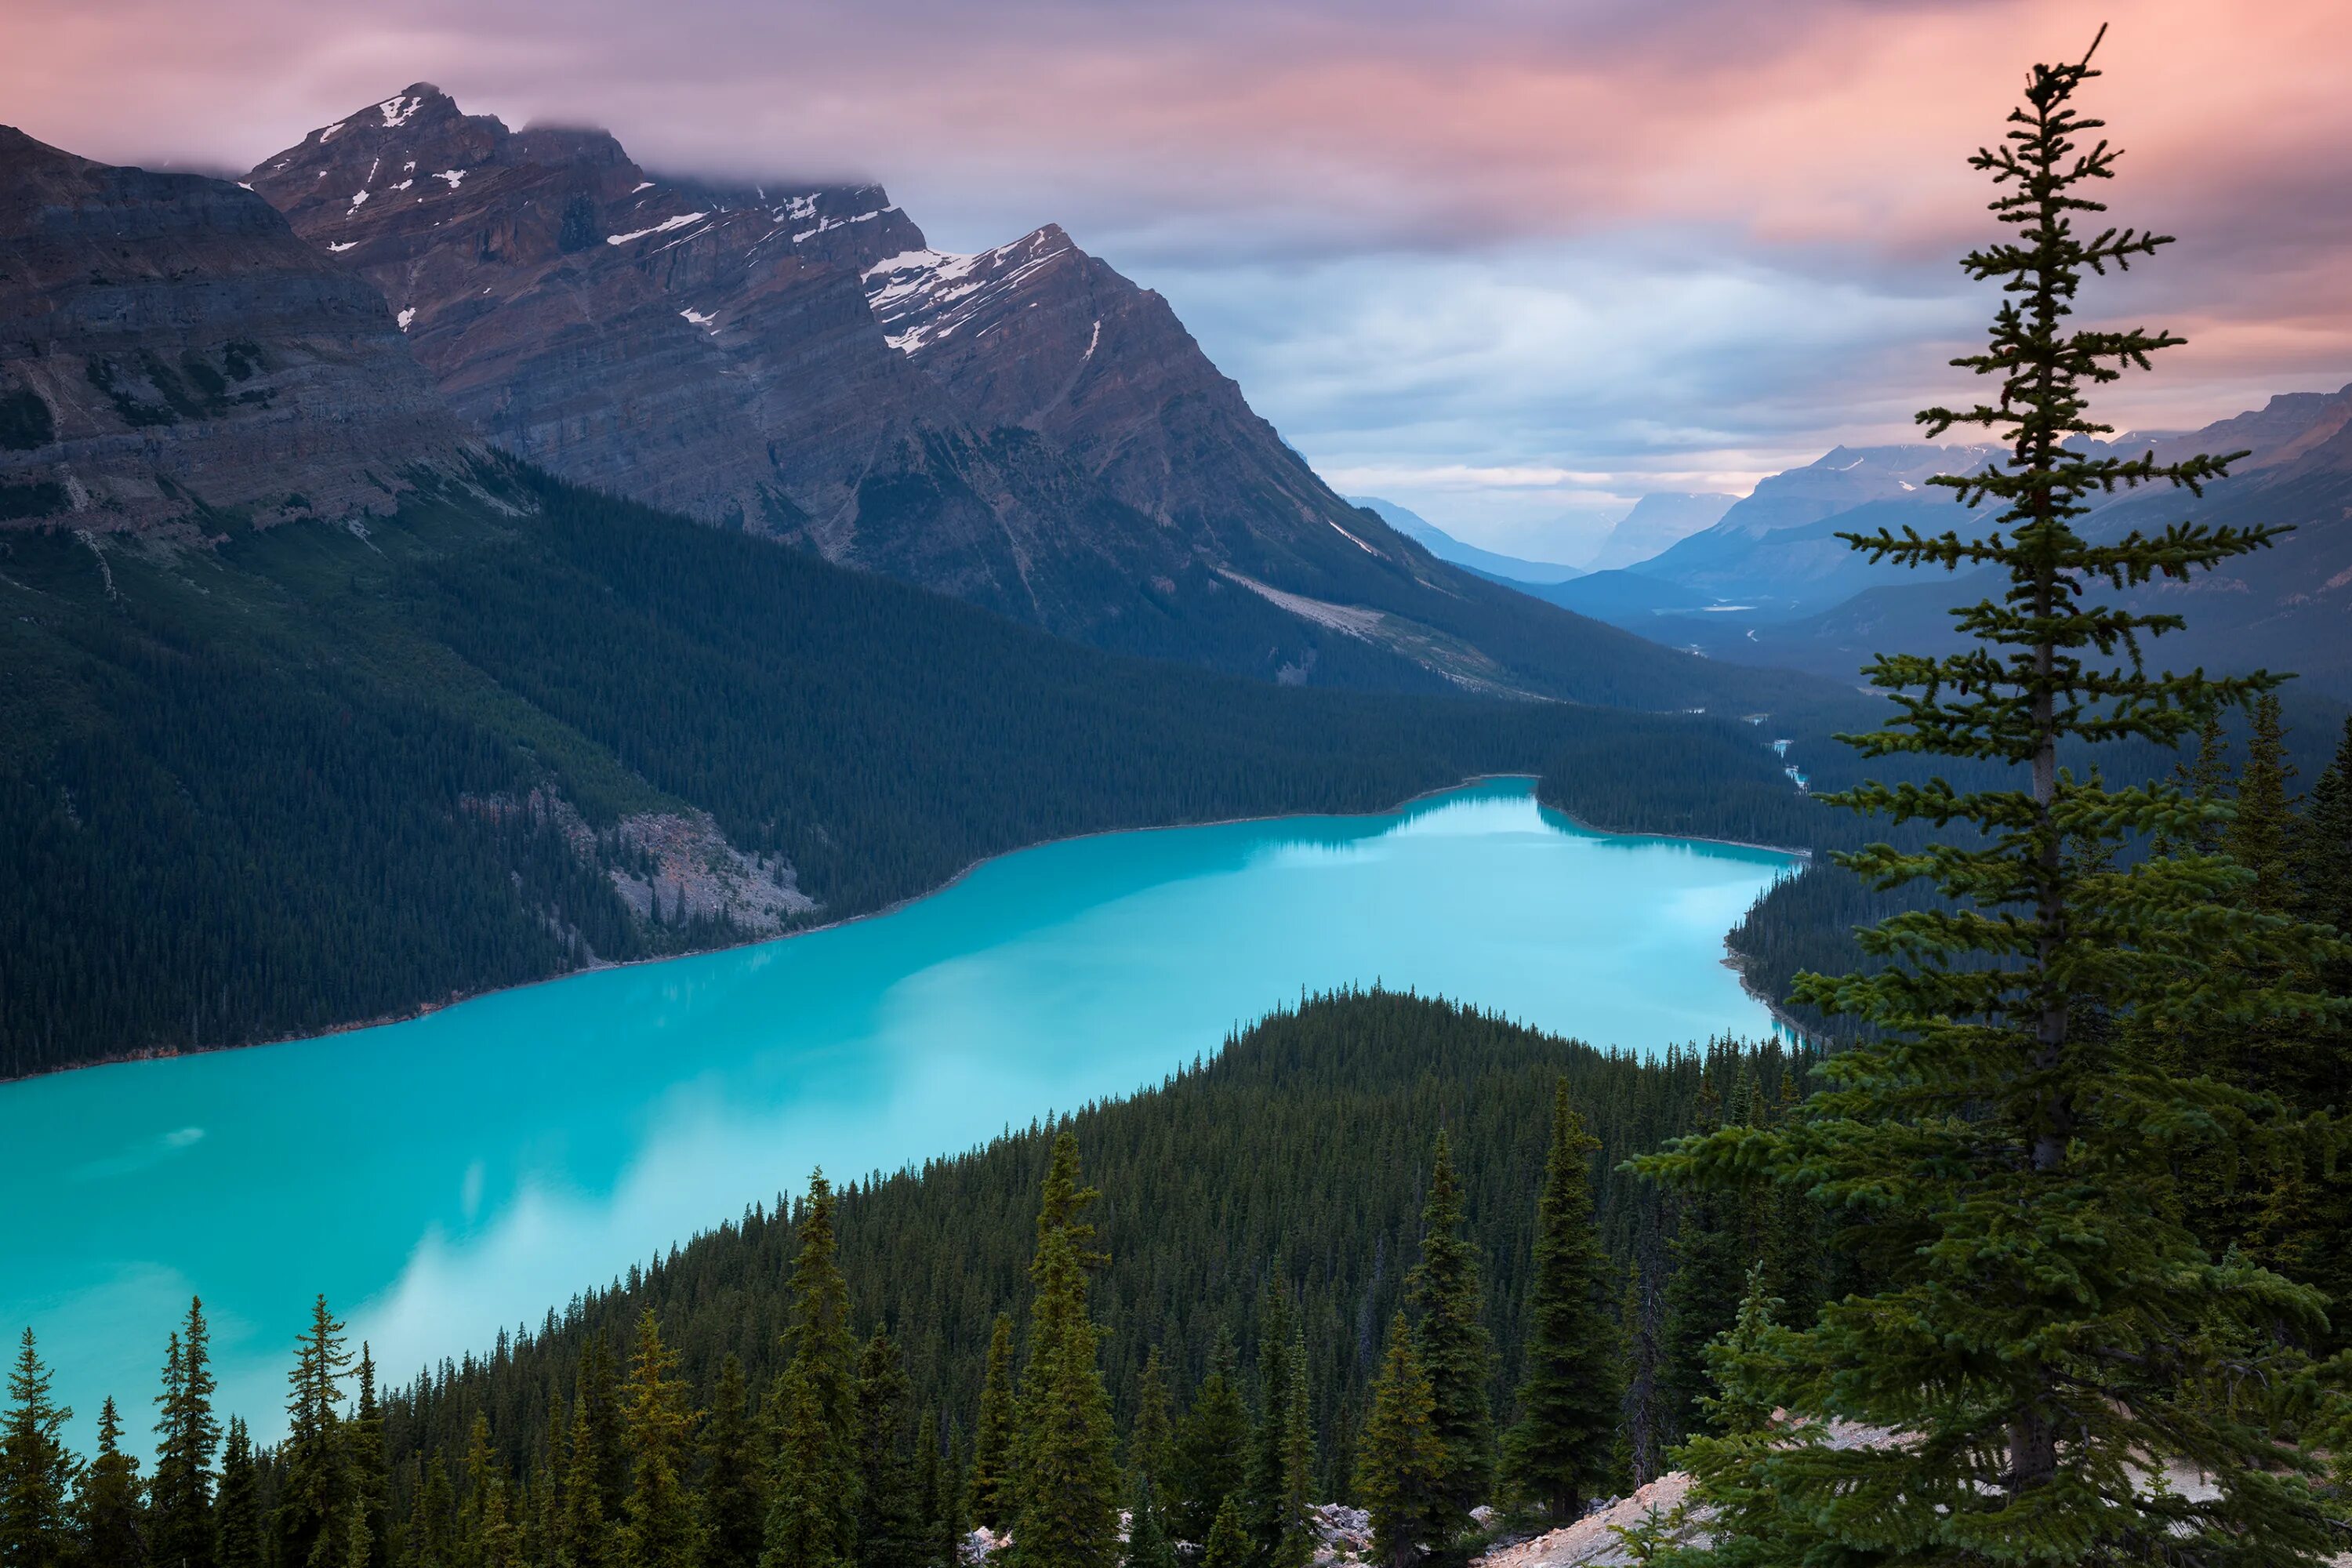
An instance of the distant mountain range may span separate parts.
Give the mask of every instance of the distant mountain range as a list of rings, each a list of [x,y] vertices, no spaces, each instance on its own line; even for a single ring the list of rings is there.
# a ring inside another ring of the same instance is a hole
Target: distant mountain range
[[[491,444],[567,479],[929,587],[1101,647],[1171,658],[1280,681],[1404,689],[1458,689],[1669,708],[1733,700],[1668,652],[1528,599],[1445,560],[1333,493],[1213,365],[1166,304],[1050,226],[973,256],[939,253],[880,187],[715,184],[646,171],[606,132],[506,126],[419,83],[320,129],[254,167],[246,183],[284,212],[299,235],[380,289],[415,354],[456,410]]]
[[[1585,569],[1554,563],[1537,562],[1488,551],[1461,542],[1403,506],[1377,497],[1351,497],[1351,503],[1371,511],[1400,532],[1423,545],[1433,555],[1496,580],[1516,584],[1545,584],[1569,581],[1582,575]]]
[[[1618,522],[1586,565],[1593,573],[1624,568],[1652,558],[1684,539],[1715,525],[1739,498],[1718,493],[1652,493],[1642,496],[1628,515]]]
[[[1947,612],[1993,591],[1981,576],[1916,574],[1870,563],[1838,535],[1912,527],[1929,533],[1982,525],[1983,516],[1957,510],[1952,490],[1927,483],[1934,475],[1972,471],[2001,458],[1999,447],[1908,444],[1832,450],[1811,465],[1767,478],[1710,526],[1632,564],[1524,591],[1578,612],[1725,661],[1782,667],[1847,680],[1878,650],[1955,647]],[[2313,692],[2352,701],[2352,638],[2344,617],[2352,586],[2352,386],[2333,394],[2294,393],[2195,431],[2118,436],[2104,448],[2122,455],[2248,452],[2232,477],[2195,498],[2184,492],[2121,492],[2098,499],[2082,528],[2095,539],[2184,520],[2290,524],[2296,531],[2278,547],[2185,584],[2157,584],[2133,595],[2144,607],[2176,606],[2189,618],[2188,631],[2156,644],[2159,660],[2238,669],[2259,665],[2298,671]]]

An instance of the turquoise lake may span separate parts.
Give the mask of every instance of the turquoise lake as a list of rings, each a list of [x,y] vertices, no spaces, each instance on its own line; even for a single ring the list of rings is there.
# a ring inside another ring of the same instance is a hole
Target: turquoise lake
[[[1300,992],[1375,983],[1465,999],[1593,1044],[1651,1051],[1721,1033],[1762,1037],[1772,1024],[1722,962],[1724,932],[1791,861],[1769,850],[1591,833],[1537,805],[1529,780],[1466,786],[1379,816],[1297,818],[1108,835],[1045,846],[986,863],[947,889],[886,915],[759,946],[583,975],[477,999],[412,1021],[279,1046],[83,1070],[0,1087],[0,1332],[33,1325],[86,1447],[101,1394],[112,1393],[143,1437],[167,1333],[194,1291],[207,1303],[225,1407],[277,1434],[291,1345],[319,1289],[394,1379],[467,1350],[694,1234],[802,1184],[815,1164],[840,1180],[963,1149],[1049,1110],[1142,1089]]]

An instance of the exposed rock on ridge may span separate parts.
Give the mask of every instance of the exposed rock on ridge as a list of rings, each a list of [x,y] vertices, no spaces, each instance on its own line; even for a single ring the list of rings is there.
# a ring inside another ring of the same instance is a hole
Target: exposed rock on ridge
[[[1135,576],[1134,549],[1108,550],[1064,521],[1091,503],[1055,453],[975,427],[946,390],[890,349],[867,306],[860,272],[884,256],[922,247],[922,235],[878,186],[730,187],[648,174],[604,131],[537,128],[513,132],[493,117],[467,115],[439,89],[419,83],[261,163],[251,180],[304,235],[383,289],[418,355],[456,406],[501,447],[566,477],[704,520],[808,543],[832,557],[920,582],[1059,630],[1077,629],[1124,606],[1096,589]]]
[[[921,250],[887,258],[866,272],[868,293],[892,344],[953,393],[987,425],[1033,430],[1048,438],[1119,500],[1175,533],[1203,558],[1303,594],[1336,591],[1372,565],[1410,581],[1431,558],[1378,521],[1333,493],[1213,363],[1160,294],[1139,287],[1050,224],[1006,246],[966,257]]]
[[[224,181],[95,163],[0,126],[0,521],[64,521],[97,530],[146,529],[199,519],[202,506],[266,523],[300,516],[337,517],[387,510],[417,467],[457,469],[478,446],[413,361],[377,290],[323,258],[261,197]]]

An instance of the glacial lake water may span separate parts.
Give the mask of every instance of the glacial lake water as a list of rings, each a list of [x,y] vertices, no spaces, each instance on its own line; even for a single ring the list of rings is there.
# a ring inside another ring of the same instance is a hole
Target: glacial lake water
[[[265,1440],[280,1430],[286,1364],[313,1292],[322,1290],[392,1379],[470,1348],[698,1232],[800,1185],[818,1164],[838,1180],[964,1149],[1050,1110],[1143,1089],[1301,992],[1376,983],[1473,1001],[1542,1028],[1647,1053],[1721,1033],[1762,1037],[1772,1023],[1723,963],[1723,934],[1790,860],[1763,849],[1591,833],[1537,805],[1529,780],[1468,785],[1378,816],[1297,818],[1107,835],[1041,847],[988,862],[949,889],[888,914],[754,947],[591,973],[479,998],[411,1021],[277,1046],[86,1069],[0,1088],[0,1333],[33,1325],[86,1449],[101,1394],[113,1394],[143,1439],[167,1334],[194,1291],[205,1299],[225,1408],[244,1415]]]

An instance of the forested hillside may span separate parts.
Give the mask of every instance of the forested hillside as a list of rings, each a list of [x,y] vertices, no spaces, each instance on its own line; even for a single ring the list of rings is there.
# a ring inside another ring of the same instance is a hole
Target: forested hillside
[[[935,887],[980,857],[1070,833],[1272,813],[1375,810],[1477,773],[1539,771],[1589,731],[1603,736],[1618,776],[1644,772],[1643,736],[1706,721],[1551,704],[1286,689],[1081,648],[938,596],[502,466],[465,485],[432,479],[394,516],[360,528],[299,521],[260,531],[218,516],[207,548],[50,529],[0,536],[0,1074],[317,1031],[593,963],[707,946],[858,914]]]
[[[1121,1432],[1166,1394],[1178,1416],[1164,1505],[1195,1541],[1224,1494],[1256,1485],[1252,1416],[1284,1400],[1285,1352],[1301,1342],[1315,1497],[1346,1496],[1383,1333],[1423,1254],[1435,1141],[1445,1135],[1494,1355],[1486,1392],[1507,1419],[1524,1360],[1536,1213],[1557,1083],[1599,1142],[1584,1163],[1596,1187],[1598,1232],[1649,1361],[1626,1407],[1647,1466],[1694,1419],[1704,1341],[1729,1322],[1748,1261],[1761,1258],[1794,1300],[1822,1289],[1811,1213],[1772,1205],[1669,1200],[1617,1169],[1625,1158],[1696,1127],[1785,1115],[1808,1063],[1779,1049],[1704,1041],[1649,1060],[1598,1051],[1444,1002],[1376,991],[1315,999],[1267,1019],[1152,1092],[1036,1122],[967,1154],[840,1186],[828,1217],[845,1288],[844,1329],[859,1339],[885,1331],[907,1381],[898,1459],[945,1476],[920,1505],[926,1538],[937,1545],[942,1508],[989,1519],[984,1501],[950,1500],[988,1427],[993,1324],[1025,1316],[1041,1190],[1058,1135],[1076,1139],[1103,1265],[1089,1287],[1104,1374]],[[706,1493],[735,1476],[764,1477],[789,1418],[781,1389],[806,1300],[810,1208],[782,1197],[487,1346],[409,1382],[394,1368],[330,1426],[345,1498],[363,1498],[380,1562],[419,1565],[477,1551],[493,1485],[508,1563],[555,1563],[579,1518],[579,1487],[610,1487],[595,1516],[621,1517],[640,1460],[619,1377],[645,1313],[657,1321],[680,1409],[703,1413],[682,1484]],[[274,1531],[304,1512],[300,1432],[237,1482],[238,1501]],[[1028,1363],[1032,1330],[1017,1328],[1012,1361]],[[707,1562],[747,1566],[752,1557],[712,1548]],[[232,1487],[225,1480],[215,1521],[226,1531]]]
[[[1601,1231],[1613,1259],[1664,1288],[1673,1222],[1656,1189],[1615,1170],[1624,1159],[1688,1130],[1743,1079],[1768,1108],[1804,1068],[1777,1047],[1696,1042],[1653,1058],[1597,1050],[1444,1001],[1377,991],[1316,999],[1268,1018],[1152,1093],[1041,1120],[976,1152],[877,1177],[839,1172],[841,1260],[860,1324],[886,1322],[910,1362],[920,1399],[959,1417],[977,1401],[991,1321],[1018,1306],[1034,1238],[1035,1196],[1057,1131],[1074,1131],[1101,1200],[1093,1215],[1108,1264],[1095,1287],[1107,1378],[1121,1410],[1154,1347],[1180,1385],[1207,1375],[1220,1335],[1230,1331],[1245,1363],[1260,1349],[1258,1313],[1270,1286],[1294,1298],[1311,1345],[1319,1429],[1353,1424],[1416,1252],[1433,1138],[1448,1131],[1486,1270],[1497,1359],[1495,1396],[1506,1400],[1518,1367],[1536,1182],[1544,1160],[1551,1086],[1562,1075],[1601,1146],[1593,1158]],[[475,1409],[488,1409],[518,1461],[531,1452],[528,1435],[552,1397],[568,1398],[582,1344],[593,1334],[617,1335],[650,1306],[698,1384],[733,1354],[761,1387],[780,1369],[786,1301],[776,1289],[799,1245],[783,1197],[688,1245],[614,1288],[582,1297],[478,1367],[444,1369],[393,1403],[394,1447],[462,1439]]]

